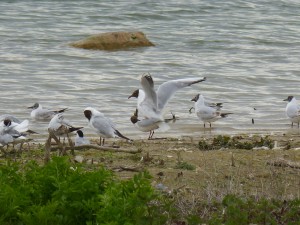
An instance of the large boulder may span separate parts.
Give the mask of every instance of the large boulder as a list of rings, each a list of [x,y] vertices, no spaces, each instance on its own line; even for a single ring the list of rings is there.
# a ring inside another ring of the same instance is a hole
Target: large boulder
[[[74,47],[79,48],[95,50],[114,50],[128,48],[133,47],[137,47],[154,46],[154,44],[147,39],[143,32],[109,32],[107,33],[99,34],[88,37],[88,38],[71,43],[70,45]]]

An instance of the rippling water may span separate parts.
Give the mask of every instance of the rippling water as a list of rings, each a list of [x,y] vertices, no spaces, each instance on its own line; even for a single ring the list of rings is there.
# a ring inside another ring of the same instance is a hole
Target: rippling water
[[[9,113],[23,119],[31,117],[27,107],[37,102],[48,108],[70,107],[65,116],[75,125],[86,126],[87,122],[83,115],[83,109],[88,106],[95,107],[113,119],[121,132],[128,136],[146,137],[148,135],[135,130],[129,119],[135,108],[136,101],[127,99],[128,95],[138,87],[140,75],[148,71],[153,75],[156,86],[167,80],[191,77],[208,77],[206,82],[179,91],[169,103],[168,108],[180,118],[165,135],[176,136],[188,135],[201,136],[204,132],[203,127],[194,114],[189,114],[188,109],[194,104],[189,100],[200,92],[208,99],[215,102],[225,102],[223,110],[232,112],[236,114],[214,124],[211,133],[263,133],[296,131],[289,129],[290,124],[284,114],[285,103],[281,101],[289,95],[300,97],[299,85],[300,81],[300,2],[291,0],[261,1],[216,1],[212,0],[196,1],[94,1],[15,1],[1,2],[0,51],[0,114]],[[157,46],[153,47],[116,51],[93,51],[71,48],[69,43],[97,33],[126,30],[141,30]],[[32,128],[42,133],[46,131],[46,123],[31,121]],[[251,118],[255,118],[255,125],[251,124]]]

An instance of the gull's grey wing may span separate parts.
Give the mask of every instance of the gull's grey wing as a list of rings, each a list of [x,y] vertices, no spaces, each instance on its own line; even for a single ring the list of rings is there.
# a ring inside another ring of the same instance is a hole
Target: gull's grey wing
[[[175,93],[177,91],[185,87],[190,86],[193,84],[195,84],[206,80],[205,76],[204,78],[198,79],[200,78],[189,78],[174,80],[168,81],[160,85],[157,91],[158,107],[158,109],[159,111],[164,110],[163,109],[167,103],[172,97]]]
[[[50,119],[54,116],[52,115],[55,115],[54,111],[52,111],[48,109],[39,109],[36,113],[36,118],[39,119],[46,119],[44,120],[49,119]]]
[[[157,108],[157,97],[156,93],[154,89],[154,83],[152,78],[151,75],[147,74],[148,75],[143,75],[141,79],[141,85],[145,94],[144,100],[139,104],[139,110],[141,114],[147,117],[154,117],[156,116]]]
[[[213,103],[205,102],[205,105],[216,109],[217,110],[221,110],[222,106],[223,108],[223,103]]]
[[[107,137],[114,137],[114,133],[115,129],[113,122],[109,119],[105,117],[101,116],[96,116],[91,120],[91,124],[97,131],[97,132]]]
[[[69,120],[68,120],[64,118],[61,122],[61,124],[69,128],[72,127],[74,127],[70,124]]]
[[[12,135],[8,134],[2,134],[4,135],[0,135],[0,144],[5,145],[6,145],[14,141],[14,139]]]

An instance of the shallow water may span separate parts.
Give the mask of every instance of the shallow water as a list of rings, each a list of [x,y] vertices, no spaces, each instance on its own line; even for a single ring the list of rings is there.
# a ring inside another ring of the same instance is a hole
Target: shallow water
[[[167,80],[191,77],[207,77],[207,81],[179,91],[169,103],[167,113],[171,110],[180,118],[167,133],[157,136],[200,136],[207,133],[194,114],[189,114],[188,110],[194,104],[189,100],[200,92],[209,100],[216,102],[224,102],[224,111],[235,112],[231,116],[213,124],[213,128],[209,133],[216,134],[298,132],[298,129],[290,129],[290,124],[284,113],[286,102],[281,101],[290,94],[300,98],[299,86],[300,82],[300,26],[299,19],[300,4],[296,1],[207,1],[124,1],[93,1],[54,2],[50,1],[13,1],[1,2],[0,53],[0,114],[10,113],[22,119],[30,118],[30,112],[27,108],[37,101],[47,108],[69,108],[66,117],[76,126],[87,126],[87,121],[83,115],[83,109],[88,106],[93,106],[113,119],[120,131],[129,137],[147,137],[147,135],[135,129],[129,119],[135,109],[136,101],[126,97],[139,87],[139,79],[143,73],[150,72],[154,79],[156,86]],[[116,51],[93,51],[71,48],[69,43],[97,33],[140,29],[157,46],[153,47]],[[31,128],[41,133],[46,133],[47,123],[31,121]],[[89,128],[86,133],[94,134]],[[250,123],[253,117],[256,124]]]

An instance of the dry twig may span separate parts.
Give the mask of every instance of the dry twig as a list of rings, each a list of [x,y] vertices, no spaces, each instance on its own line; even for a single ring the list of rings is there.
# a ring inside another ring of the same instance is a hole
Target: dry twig
[[[136,172],[140,172],[144,169],[141,167],[132,167],[124,166],[120,166],[113,169],[113,170],[118,172],[127,171]]]
[[[114,152],[122,152],[136,154],[136,153],[140,153],[141,151],[140,149],[134,150],[130,149],[118,148],[111,147],[99,146],[90,144],[88,145],[84,145],[71,147],[69,146],[65,146],[65,150],[72,150],[70,149],[79,150],[94,149],[98,150]],[[53,147],[51,147],[51,151],[55,151],[59,149],[61,149],[57,146]]]

